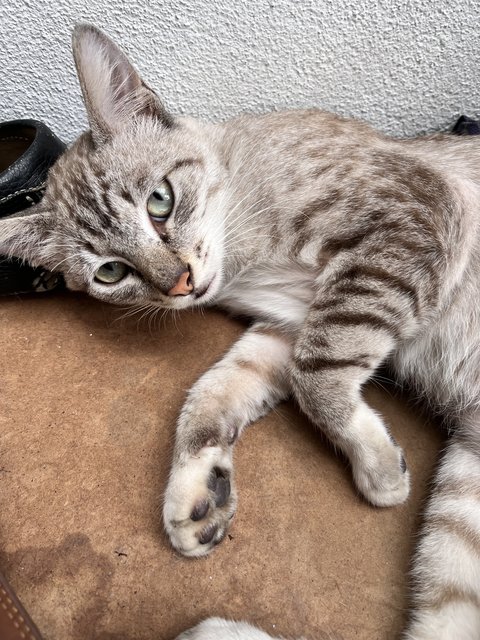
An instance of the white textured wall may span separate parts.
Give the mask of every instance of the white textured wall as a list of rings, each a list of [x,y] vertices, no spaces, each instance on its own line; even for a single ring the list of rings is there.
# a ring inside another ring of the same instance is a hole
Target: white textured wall
[[[70,52],[70,32],[75,21],[89,21],[106,30],[129,54],[149,84],[156,88],[172,111],[210,118],[222,118],[246,110],[259,112],[282,107],[318,106],[344,114],[364,118],[386,131],[401,135],[447,127],[459,113],[480,114],[480,0],[162,0],[0,0],[0,120],[31,116],[45,121],[68,142],[86,125]]]

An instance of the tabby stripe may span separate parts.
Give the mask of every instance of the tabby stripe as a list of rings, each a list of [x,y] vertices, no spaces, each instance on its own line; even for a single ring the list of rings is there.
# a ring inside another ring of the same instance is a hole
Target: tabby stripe
[[[335,359],[318,356],[312,356],[305,358],[296,358],[295,363],[298,370],[302,372],[313,372],[322,369],[333,369],[353,367],[358,367],[366,369],[370,369],[371,367],[366,360],[367,356],[359,356],[358,358],[346,359]]]
[[[298,255],[304,247],[312,238],[312,234],[310,230],[305,228],[300,231],[297,230],[295,240],[291,248],[291,252],[294,257],[298,256]]]
[[[177,223],[185,221],[191,216],[197,205],[197,199],[193,194],[189,194],[184,196],[177,205],[175,212],[175,219]]]
[[[442,585],[433,598],[429,598],[424,596],[417,601],[421,608],[438,610],[452,603],[468,603],[480,609],[480,597],[477,593],[470,591],[466,591],[453,584]]]
[[[309,222],[315,214],[323,210],[331,208],[340,198],[340,192],[337,188],[330,192],[312,201],[305,206],[301,212],[294,217],[292,225],[295,232],[301,231]]]
[[[437,498],[445,497],[454,498],[456,499],[469,498],[480,500],[480,486],[472,485],[472,480],[456,481],[450,480],[437,484],[436,491]]]
[[[433,241],[432,244],[436,244],[440,242],[439,233],[436,226],[430,222],[426,217],[424,210],[420,210],[413,208],[407,208],[406,214],[411,216],[416,226],[422,228],[428,237]],[[432,219],[432,209],[430,205],[427,209],[428,214]]]
[[[343,236],[336,238],[327,239],[322,245],[322,249],[336,253],[342,250],[350,250],[355,248],[367,239],[370,239],[370,234],[371,229],[366,229],[349,236]]]
[[[367,278],[371,278],[383,283],[390,288],[393,287],[408,297],[413,303],[416,313],[419,313],[419,301],[417,292],[411,285],[402,278],[386,270],[379,267],[369,266],[359,266],[351,267],[339,273],[335,279],[335,283],[340,283],[346,281],[352,281],[362,277]]]
[[[308,218],[312,215],[320,211],[328,209],[335,205],[341,198],[341,190],[337,188],[334,188],[317,198],[306,205],[303,210],[303,214]]]
[[[96,254],[96,252],[93,246],[90,242],[84,240],[81,243],[85,249],[89,252],[93,254]]]
[[[97,195],[93,189],[84,184],[82,190],[81,198],[82,204],[86,205],[92,215],[92,218],[99,222],[99,227],[109,229],[113,227],[111,217],[116,217],[116,213],[112,209],[107,199],[106,189],[107,190],[109,186],[102,183],[101,186],[100,195],[102,202],[99,202]],[[103,201],[103,207],[101,206]]]
[[[88,220],[83,217],[77,216],[76,219],[76,224],[80,227],[87,231],[89,231],[92,235],[97,236],[102,235],[102,229]]]
[[[102,186],[101,195],[103,204],[106,212],[104,216],[105,219],[108,219],[108,223],[111,227],[113,226],[112,222],[112,218],[116,219],[118,216],[117,212],[110,202],[110,200],[107,189],[104,189]]]
[[[427,523],[429,530],[434,529],[446,531],[453,536],[462,540],[477,556],[480,555],[480,534],[475,531],[467,524],[451,516],[441,515],[437,515],[428,518]]]
[[[425,247],[419,242],[413,242],[404,237],[406,232],[405,227],[406,226],[394,221],[384,220],[385,215],[383,211],[379,211],[377,216],[371,213],[369,223],[373,220],[373,224],[366,225],[363,229],[358,230],[351,234],[334,238],[329,238],[321,246],[327,251],[335,252],[354,249],[367,240],[371,243],[376,241],[383,244],[386,239],[392,241],[390,234],[395,234],[394,241],[396,246],[401,245],[411,253],[417,255]],[[426,244],[427,239],[426,236],[424,239]]]
[[[293,220],[292,227],[293,225],[293,230],[296,234],[302,232],[304,232],[304,227],[309,223],[310,219],[304,212],[300,212]]]
[[[359,296],[366,296],[371,295],[375,297],[379,297],[384,295],[384,292],[378,289],[361,284],[357,284],[353,282],[348,282],[344,283],[340,283],[336,288],[336,292],[348,295]]]
[[[419,253],[423,253],[427,251],[431,252],[434,247],[430,234],[426,233],[415,227],[410,230],[406,224],[387,220],[381,220],[381,226],[376,229],[383,236],[387,236],[388,240],[397,246],[401,245],[405,249],[417,258]],[[416,240],[411,240],[412,236]],[[406,234],[410,234],[408,238]]]
[[[129,191],[123,188],[120,194],[122,198],[131,204],[134,204],[134,201]]]
[[[203,162],[199,159],[189,158],[181,160],[177,160],[167,173],[169,174],[170,173],[180,168],[188,166],[197,165],[203,166]]]
[[[103,228],[108,229],[112,229],[113,226],[111,216],[107,213],[97,208],[97,210],[93,212],[98,221],[100,226]]]
[[[311,305],[311,309],[322,313],[326,311],[333,313],[335,308],[341,306],[345,307],[339,311],[339,313],[348,314],[369,313],[369,309],[365,307],[363,310],[348,307],[348,303],[352,303],[352,297],[347,297],[349,298],[338,296],[340,297],[326,298],[315,302]],[[375,312],[378,317],[378,312],[382,312],[387,316],[396,317],[399,313],[399,309],[393,307],[385,302],[381,301],[379,302],[375,302]]]
[[[320,177],[322,175],[334,169],[335,165],[331,163],[330,163],[319,165],[313,169],[309,172],[309,178],[315,179]]]
[[[391,322],[373,313],[365,312],[355,312],[331,312],[323,315],[323,322],[342,326],[349,326],[368,325],[372,328],[386,332],[398,338],[400,337],[400,332],[397,326]]]

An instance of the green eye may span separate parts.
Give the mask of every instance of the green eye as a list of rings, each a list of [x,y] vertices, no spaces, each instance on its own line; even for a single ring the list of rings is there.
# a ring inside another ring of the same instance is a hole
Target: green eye
[[[147,203],[147,210],[149,214],[154,221],[163,222],[167,220],[173,209],[174,200],[173,191],[169,182],[165,179],[161,184],[149,197]]]
[[[125,263],[117,261],[110,262],[107,262],[98,269],[95,274],[95,280],[102,283],[111,284],[121,281],[129,272],[129,267]]]

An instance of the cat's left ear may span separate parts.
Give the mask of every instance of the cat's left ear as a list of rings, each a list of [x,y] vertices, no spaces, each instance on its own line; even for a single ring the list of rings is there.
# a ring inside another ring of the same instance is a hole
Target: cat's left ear
[[[0,220],[0,256],[15,257],[26,260],[34,266],[40,266],[42,263],[44,246],[43,242],[48,224],[47,215],[39,207],[37,212],[33,212],[29,209],[28,214],[6,218]]]
[[[158,96],[142,80],[126,56],[113,41],[97,28],[87,24],[80,24],[75,27],[73,34],[73,53],[79,79],[82,90],[94,142],[101,145],[135,119],[144,116],[154,117],[167,127],[173,127],[173,119],[165,110]]]

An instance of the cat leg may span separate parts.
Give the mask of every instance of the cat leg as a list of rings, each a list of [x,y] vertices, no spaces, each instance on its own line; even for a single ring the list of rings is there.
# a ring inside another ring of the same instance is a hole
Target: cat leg
[[[178,421],[172,468],[164,502],[164,525],[173,547],[186,556],[203,556],[223,539],[236,507],[236,496],[233,479],[233,445],[245,426],[263,415],[290,393],[287,370],[291,355],[291,341],[287,336],[267,325],[258,323],[245,333],[224,358],[202,376],[190,391]]]
[[[370,267],[361,278],[362,270],[349,267],[320,289],[309,311],[306,322],[295,343],[291,375],[294,394],[301,408],[309,417],[349,459],[357,488],[369,502],[377,506],[389,506],[402,503],[409,494],[409,477],[402,451],[390,435],[381,417],[364,402],[361,395],[361,387],[393,350],[402,331],[408,331],[412,320],[405,294],[406,287],[400,290],[394,277],[389,280],[385,272]]]
[[[272,640],[272,636],[244,622],[235,622],[217,618],[210,618],[179,635],[175,640]]]
[[[423,533],[413,564],[413,610],[410,623],[404,636],[405,640],[478,640],[480,636],[480,430],[477,422],[475,435],[455,435],[448,444],[446,453],[438,470],[434,489],[425,513]]]

